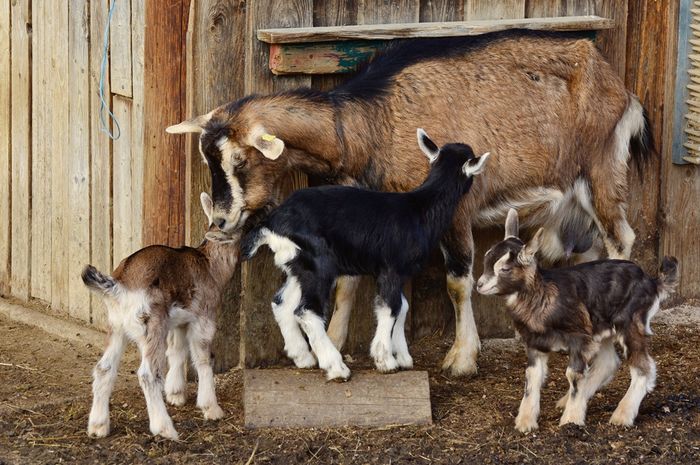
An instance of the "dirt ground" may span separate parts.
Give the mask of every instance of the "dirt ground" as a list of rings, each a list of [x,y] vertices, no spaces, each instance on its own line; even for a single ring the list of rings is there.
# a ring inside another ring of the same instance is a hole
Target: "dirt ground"
[[[630,382],[627,369],[619,372],[612,384],[591,400],[586,427],[557,427],[559,412],[553,405],[566,389],[564,354],[550,357],[550,376],[543,392],[540,430],[525,436],[513,428],[522,391],[526,361],[523,349],[513,341],[491,341],[483,346],[479,375],[468,379],[449,379],[436,368],[449,345],[449,338],[433,336],[411,345],[417,369],[429,370],[434,425],[417,427],[244,430],[241,400],[242,373],[239,369],[217,376],[217,390],[221,405],[229,415],[218,423],[204,422],[201,413],[194,407],[195,385],[190,382],[186,407],[168,407],[182,440],[175,442],[154,438],[149,435],[145,403],[134,374],[139,362],[133,347],[125,357],[112,401],[112,435],[102,440],[89,439],[85,433],[90,402],[90,370],[99,357],[101,348],[67,342],[37,329],[0,318],[0,464],[41,463],[115,464],[132,463],[230,463],[253,464],[334,463],[383,464],[477,463],[496,464],[537,463],[577,464],[700,463],[700,326],[697,319],[662,311],[661,322],[654,325],[653,352],[658,364],[657,389],[643,400],[635,428],[612,427],[606,423]],[[370,368],[367,358],[356,359],[350,369]]]

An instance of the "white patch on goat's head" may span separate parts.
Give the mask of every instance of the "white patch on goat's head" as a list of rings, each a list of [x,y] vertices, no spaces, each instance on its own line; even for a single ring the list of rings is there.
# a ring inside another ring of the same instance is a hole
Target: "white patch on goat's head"
[[[231,199],[230,204],[227,202],[214,202],[212,213],[213,223],[217,224],[224,232],[228,232],[242,226],[246,219],[244,191],[236,174],[236,167],[242,160],[240,148],[227,137],[223,136],[216,141],[216,145],[220,151],[221,157],[221,165],[230,193]],[[222,219],[226,222],[219,224]]]
[[[494,295],[499,293],[499,277],[503,272],[505,268],[512,267],[512,256],[510,251],[507,251],[497,260],[493,264],[492,269],[487,272],[486,269],[477,282],[477,291],[484,295]]]

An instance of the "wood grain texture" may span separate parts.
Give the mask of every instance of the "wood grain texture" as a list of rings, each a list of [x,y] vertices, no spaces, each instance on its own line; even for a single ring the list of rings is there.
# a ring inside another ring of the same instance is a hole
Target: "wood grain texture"
[[[246,6],[244,2],[231,2],[223,0],[205,0],[191,3],[188,33],[188,68],[187,75],[188,97],[186,116],[203,114],[223,103],[235,100],[245,95],[243,87],[245,62],[244,57],[246,22]],[[217,312],[217,331],[212,347],[215,371],[221,372],[239,364],[241,274],[239,269],[224,293],[221,304]],[[187,243],[194,245],[200,242],[208,224],[200,206],[199,192],[210,192],[210,173],[202,161],[198,146],[198,137],[190,137],[186,144],[188,152],[187,161],[187,201],[186,227]]]
[[[113,191],[113,261],[111,266],[113,270],[125,258],[137,250],[134,246],[132,220],[138,213],[134,213],[132,196],[134,191],[140,188],[132,183],[131,145],[132,129],[132,104],[131,99],[122,97],[118,95],[113,95],[113,113],[119,122],[121,130],[121,137],[113,142],[112,169]]]
[[[91,0],[90,4],[89,89],[91,123],[90,138],[91,161],[90,166],[90,243],[90,263],[99,269],[105,271],[111,271],[112,261],[112,188],[111,184],[112,170],[112,141],[100,128],[99,120],[100,108],[99,90],[100,70],[103,53],[103,41],[108,14],[109,0]],[[107,324],[105,309],[100,299],[91,295],[92,314],[91,318],[94,325],[105,330]],[[107,110],[112,108],[110,87],[109,66],[107,66],[104,82],[104,93],[108,106]],[[107,120],[110,129],[112,124]]]
[[[267,249],[252,260],[243,264],[242,271],[243,291],[241,295],[240,328],[241,328],[240,351],[241,363],[245,366],[253,366],[281,359],[283,343],[281,336],[271,311],[272,297],[282,283],[282,273],[274,264]],[[271,74],[268,68],[269,56],[269,46],[255,39],[255,31],[264,27],[290,27],[311,26],[313,22],[313,11],[312,0],[260,0],[248,5],[247,12],[247,31],[245,49],[245,94],[256,93],[268,93],[310,84],[310,77],[278,77]],[[306,176],[296,173],[283,181],[279,189],[279,196],[284,197],[293,190],[307,185]],[[275,14],[269,15],[272,10]]]
[[[12,164],[11,181],[12,216],[11,225],[12,250],[11,259],[11,291],[13,296],[23,300],[28,300],[30,291],[31,242],[30,237],[31,226],[30,219],[31,212],[30,197],[31,193],[32,141],[32,64],[30,60],[32,47],[32,20],[29,0],[20,0],[11,4],[11,54],[12,58],[11,97],[12,138],[11,155]]]
[[[525,17],[525,0],[465,0],[464,11],[466,20],[477,19],[481,20],[488,19],[493,19],[498,20],[502,19],[521,18]]]
[[[136,1],[131,4],[131,28],[132,74],[131,127],[131,182],[134,187],[132,194],[132,216],[131,223],[132,247],[136,250],[143,246],[143,227],[144,219],[143,215],[144,173],[144,89],[145,31],[146,27],[145,20],[145,3]]]
[[[337,74],[350,73],[356,71],[358,67],[367,62],[384,44],[380,41],[339,41],[333,42],[290,44],[271,44],[269,66],[271,71],[276,75],[293,74],[310,74],[314,75],[327,74]]]
[[[132,97],[132,51],[131,36],[132,32],[131,17],[131,10],[132,4],[131,0],[122,0],[115,2],[110,27],[110,71],[111,89],[112,93],[127,97]]]
[[[595,14],[602,17],[608,18],[614,22],[614,27],[605,30],[601,30],[596,36],[596,42],[602,53],[617,72],[620,77],[624,77],[626,54],[627,30],[627,16],[628,0],[609,1],[607,0],[595,0],[593,4],[595,10]]]
[[[421,0],[420,5],[419,20],[421,23],[428,22],[437,22],[460,21],[464,20],[464,0]]]
[[[62,181],[67,183],[69,204],[66,219],[68,223],[67,239],[68,257],[67,272],[68,308],[70,315],[85,321],[90,322],[90,293],[83,284],[80,275],[83,268],[90,260],[90,128],[92,122],[90,118],[89,97],[89,8],[87,0],[70,0],[69,7],[69,102],[69,123],[70,143],[67,156],[69,175]]]
[[[184,119],[185,107],[185,38],[189,8],[189,0],[153,0],[145,4],[144,63],[144,100],[143,104],[144,136],[144,173],[143,216],[149,220],[143,223],[143,245],[157,244],[178,245],[184,244],[185,190],[185,140],[181,137],[165,137],[164,128]]]
[[[352,379],[346,383],[327,383],[321,371],[281,370],[244,370],[244,405],[245,417],[244,424],[246,428],[275,427],[313,427],[415,425],[432,424],[428,376],[426,371],[410,371],[385,375],[373,371],[353,373]]]
[[[0,50],[7,51],[0,54],[0,295],[6,296],[10,294],[11,256],[11,182],[3,182],[11,180],[11,73],[12,73],[10,56],[11,44],[11,26],[10,3],[4,0],[0,5]]]
[[[522,29],[554,31],[601,30],[610,28],[614,25],[608,18],[597,16],[578,16],[547,18],[523,18],[524,9],[513,9],[513,14],[518,13],[520,17],[509,19],[477,20],[475,11],[470,21],[456,22],[405,23],[364,25],[341,27],[296,28],[282,29],[262,29],[257,31],[258,40],[269,43],[292,43],[319,42],[343,40],[388,40],[402,38],[412,38],[445,37],[478,35],[510,29]],[[370,18],[370,14],[365,14],[363,18]],[[383,17],[378,17],[377,21],[384,21]],[[606,8],[602,11],[612,11]]]
[[[700,238],[697,232],[700,228],[700,216],[697,206],[700,195],[700,173],[695,165],[673,165],[674,108],[678,103],[675,99],[675,72],[678,48],[677,36],[679,11],[676,2],[672,2],[668,11],[668,27],[665,78],[664,121],[663,130],[664,144],[662,153],[661,174],[660,223],[661,230],[660,245],[660,255],[674,255],[680,260],[680,285],[677,291],[682,298],[700,298],[700,267],[698,260],[700,253]]]

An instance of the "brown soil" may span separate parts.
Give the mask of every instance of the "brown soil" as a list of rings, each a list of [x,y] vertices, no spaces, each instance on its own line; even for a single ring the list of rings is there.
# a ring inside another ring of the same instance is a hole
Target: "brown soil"
[[[98,441],[85,435],[90,399],[90,370],[100,354],[100,348],[66,342],[37,329],[0,319],[0,464],[29,463],[243,463],[288,464],[299,463],[396,463],[480,463],[503,464],[528,463],[586,464],[700,463],[700,336],[697,324],[654,325],[653,351],[658,365],[657,389],[643,401],[636,427],[626,429],[606,424],[629,381],[627,370],[621,371],[614,382],[591,400],[587,427],[557,427],[559,413],[553,405],[566,389],[565,356],[552,356],[549,380],[543,392],[540,431],[525,436],[513,429],[522,390],[526,360],[523,349],[511,341],[490,341],[483,350],[478,377],[457,380],[444,377],[436,367],[448,347],[447,338],[429,337],[412,346],[418,369],[429,369],[434,425],[425,427],[244,430],[241,400],[242,378],[240,370],[217,376],[217,391],[222,406],[230,416],[216,423],[205,423],[200,412],[194,407],[195,385],[190,382],[188,405],[181,408],[168,407],[182,440],[175,443],[149,436],[145,404],[134,373],[138,362],[133,348],[124,360],[112,402],[112,435]],[[350,369],[369,368],[368,360],[356,357]]]

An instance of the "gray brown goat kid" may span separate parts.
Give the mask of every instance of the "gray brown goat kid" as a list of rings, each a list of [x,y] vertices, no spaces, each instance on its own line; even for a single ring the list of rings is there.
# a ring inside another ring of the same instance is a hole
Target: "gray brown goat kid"
[[[215,317],[223,289],[233,275],[238,259],[238,238],[224,237],[211,226],[212,200],[203,192],[200,199],[205,212],[210,221],[210,230],[202,244],[198,248],[184,247],[176,249],[159,245],[146,247],[123,260],[110,277],[87,265],[81,277],[88,288],[103,296],[107,311],[110,330],[108,346],[93,372],[93,400],[88,422],[88,435],[102,437],[110,432],[109,399],[116,380],[118,366],[127,341],[132,340],[137,344],[141,354],[141,364],[138,370],[138,378],[146,399],[151,433],[175,440],[178,436],[163,400],[163,388],[170,404],[179,406],[185,403],[186,381],[185,377],[188,351],[198,374],[198,386],[197,405],[209,421],[225,416],[216,399],[210,349],[215,330]],[[165,377],[166,357],[169,369]]]
[[[471,228],[502,223],[510,206],[523,212],[527,226],[547,225],[541,251],[555,261],[570,250],[586,248],[562,243],[558,231],[567,225],[592,225],[611,258],[628,258],[635,236],[626,219],[627,171],[631,161],[641,161],[649,152],[650,133],[640,101],[626,90],[623,83],[590,40],[566,34],[547,34],[521,31],[489,34],[478,37],[415,40],[392,46],[355,77],[328,92],[300,89],[269,95],[252,95],[166,129],[171,133],[200,133],[200,150],[211,172],[215,223],[229,232],[242,227],[253,213],[273,203],[276,181],[296,169],[336,184],[357,185],[379,191],[409,191],[421,184],[428,174],[428,162],[412,142],[416,126],[425,128],[439,145],[452,140],[467,140],[476,153],[491,152],[493,160],[458,207],[452,225],[441,241],[447,271],[447,286],[455,311],[456,330],[454,343],[442,366],[454,375],[472,374],[477,370],[476,360],[480,345],[471,305],[474,246]],[[336,307],[328,332],[336,347],[343,347],[358,277],[340,277],[337,284]],[[571,222],[571,215],[584,216]]]
[[[620,362],[614,347],[616,341],[621,347],[630,364],[631,385],[610,419],[612,424],[629,426],[633,424],[643,397],[654,388],[656,376],[655,362],[648,352],[647,336],[651,334],[650,322],[662,302],[675,288],[678,282],[678,264],[674,257],[663,257],[659,278],[650,277],[632,262],[623,260],[604,260],[586,263],[571,267],[547,270],[539,267],[535,255],[541,246],[542,228],[526,245],[518,236],[518,215],[512,208],[507,217],[505,239],[492,247],[484,256],[484,274],[478,279],[477,290],[482,294],[507,296],[507,308],[527,350],[528,362],[525,391],[516,420],[516,429],[524,433],[536,429],[540,406],[540,391],[546,377],[548,353],[555,351],[568,351],[569,365],[565,373],[570,384],[569,392],[556,404],[564,409],[560,424],[584,424],[588,400],[614,376]]]

